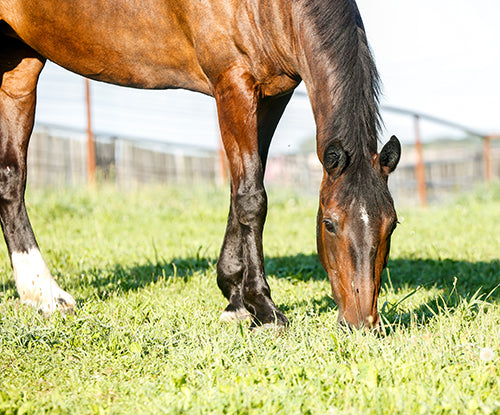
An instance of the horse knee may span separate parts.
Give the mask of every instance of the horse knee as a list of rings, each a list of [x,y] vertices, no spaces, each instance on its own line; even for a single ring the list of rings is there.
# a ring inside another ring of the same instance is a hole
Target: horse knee
[[[23,192],[25,187],[26,175],[25,169],[19,167],[14,164],[0,164],[0,201],[7,201],[16,200],[22,197]]]
[[[264,187],[247,190],[239,190],[235,199],[235,212],[239,222],[243,225],[249,226],[259,222],[263,224],[267,211],[267,197]]]

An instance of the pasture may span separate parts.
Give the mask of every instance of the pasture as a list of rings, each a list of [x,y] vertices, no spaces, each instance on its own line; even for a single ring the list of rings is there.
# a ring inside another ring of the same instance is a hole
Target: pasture
[[[79,307],[74,315],[45,318],[18,302],[5,246],[0,257],[0,413],[82,413],[289,414],[500,413],[500,287],[500,216],[500,186],[494,186],[448,204],[422,209],[398,208],[400,224],[394,234],[388,272],[384,271],[379,306],[386,334],[378,337],[365,331],[346,333],[336,326],[337,310],[331,296],[330,286],[316,256],[315,235],[316,198],[302,197],[286,191],[269,191],[269,211],[264,236],[267,274],[275,302],[292,322],[286,333],[269,330],[248,331],[246,323],[230,325],[219,323],[219,315],[227,304],[216,284],[215,264],[225,229],[229,200],[227,189],[147,188],[125,192],[106,187],[89,190],[27,192],[28,210],[44,256],[60,285],[74,295]]]

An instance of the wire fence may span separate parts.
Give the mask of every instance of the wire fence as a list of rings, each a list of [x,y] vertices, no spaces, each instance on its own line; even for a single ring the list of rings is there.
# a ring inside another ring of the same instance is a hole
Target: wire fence
[[[155,91],[126,90],[100,83],[92,83],[93,97],[91,110],[90,88],[85,88],[87,100],[83,93],[81,78],[48,63],[45,73],[48,83],[40,82],[39,93],[46,105],[40,105],[36,116],[43,124],[38,124],[29,151],[29,182],[32,187],[81,185],[93,179],[93,166],[97,165],[97,180],[114,183],[123,188],[149,183],[208,184],[219,185],[227,180],[227,169],[224,165],[224,154],[216,149],[218,137],[216,109],[212,99],[184,92],[170,91],[168,95]],[[400,164],[388,181],[397,203],[420,204],[441,200],[457,192],[470,190],[484,180],[493,180],[500,177],[499,154],[500,141],[480,131],[433,116],[395,107],[382,106],[381,110],[387,130],[382,133],[387,137],[395,133],[406,142],[413,142],[412,146],[405,146]],[[299,87],[295,92],[274,137],[266,173],[266,182],[269,187],[292,187],[298,191],[317,194],[322,176],[322,168],[315,154],[304,150],[315,148],[315,128],[314,119],[305,90]],[[90,161],[94,158],[87,148],[85,132],[44,124],[48,122],[84,126],[83,113],[87,114],[88,136],[95,138],[95,164]],[[159,140],[169,137],[177,141],[210,145],[210,149],[189,145],[170,144],[160,141],[126,138],[123,134],[141,135]],[[465,137],[470,137],[467,141],[440,143],[439,147],[429,141],[440,137]],[[117,135],[96,135],[94,131],[107,131]]]
[[[119,187],[126,188],[146,183],[204,183],[219,184],[220,180],[219,168],[220,163],[214,151],[196,147],[182,146],[161,142],[109,136],[95,136],[95,149],[98,181],[114,183]],[[31,187],[44,187],[79,186],[87,183],[87,145],[85,132],[81,131],[49,126],[38,126],[31,139],[28,156],[28,182]]]
[[[100,182],[114,183],[118,187],[126,189],[147,183],[222,185],[227,174],[219,152],[198,147],[174,145],[161,142],[106,136],[96,136],[95,140],[97,175]],[[59,187],[84,185],[87,181],[87,149],[84,132],[40,125],[32,136],[28,158],[28,182],[31,187]],[[440,201],[458,192],[469,191],[484,180],[485,163],[480,139],[472,139],[459,144],[450,142],[445,148],[437,147],[424,148],[424,160],[425,176],[429,202]],[[268,161],[265,180],[269,187],[292,188],[299,192],[314,194],[318,191],[322,176],[322,168],[315,153],[304,153],[271,155]],[[418,186],[416,172],[417,155],[412,147],[404,148],[401,163],[388,181],[396,202],[403,205],[418,203]],[[490,154],[491,170],[494,178],[500,178],[500,141],[494,141]]]

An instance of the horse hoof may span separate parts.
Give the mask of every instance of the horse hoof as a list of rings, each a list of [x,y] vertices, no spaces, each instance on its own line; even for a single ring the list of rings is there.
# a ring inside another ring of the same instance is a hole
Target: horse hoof
[[[285,330],[287,326],[285,325],[278,324],[274,323],[267,323],[260,326],[260,327],[265,330]]]
[[[247,320],[251,318],[251,314],[245,309],[238,309],[234,311],[230,311],[226,310],[221,314],[219,321],[225,323],[232,323]]]
[[[48,294],[42,295],[35,298],[21,298],[21,303],[25,304],[34,308],[42,315],[45,317],[51,316],[54,312],[58,311],[62,314],[69,314],[73,313],[76,307],[76,302],[72,296],[59,288]]]
[[[61,289],[51,274],[38,249],[31,249],[30,251],[22,253],[13,253],[11,258],[14,276],[21,302],[35,308],[44,316],[53,314],[56,311],[63,313],[73,312],[76,305],[74,298],[69,294]]]
[[[58,289],[54,296],[50,296],[50,298],[45,302],[37,304],[38,308],[38,312],[45,317],[52,315],[56,310],[62,314],[72,314],[75,310],[76,306],[76,302],[72,296],[61,289]]]
[[[271,320],[264,323],[255,319],[253,321],[250,327],[251,330],[258,329],[275,329],[283,331],[287,329],[289,325],[288,319],[280,312],[274,315],[273,318],[267,320]]]
[[[266,323],[264,324],[258,324],[260,325],[252,324],[250,327],[251,333],[257,334],[261,332],[270,332],[278,334],[281,334],[287,331],[287,325],[280,324],[274,323]]]

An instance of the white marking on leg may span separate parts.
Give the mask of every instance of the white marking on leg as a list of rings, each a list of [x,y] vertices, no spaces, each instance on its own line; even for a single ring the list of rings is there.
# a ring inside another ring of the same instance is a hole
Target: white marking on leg
[[[53,312],[58,308],[65,311],[72,310],[75,306],[75,301],[72,296],[61,289],[52,276],[46,264],[37,248],[33,248],[26,252],[13,252],[11,258],[16,286],[22,302],[38,308],[44,314],[49,314]]]
[[[366,210],[365,206],[362,205],[360,209],[361,219],[364,223],[367,227],[369,223],[369,217]]]

